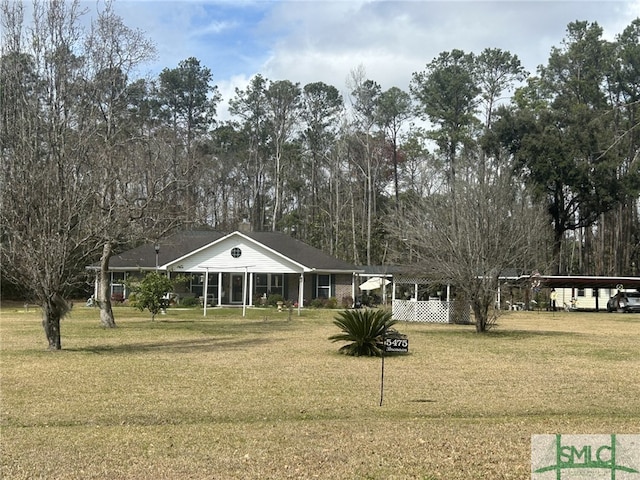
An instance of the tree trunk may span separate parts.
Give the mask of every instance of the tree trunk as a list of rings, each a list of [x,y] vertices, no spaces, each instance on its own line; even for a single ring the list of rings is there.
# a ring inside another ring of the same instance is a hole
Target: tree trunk
[[[487,331],[488,315],[488,311],[475,303],[472,303],[472,309],[474,314],[476,331],[478,333],[483,333]]]
[[[554,275],[561,275],[562,265],[563,265],[561,256],[562,254],[562,244],[564,236],[564,230],[559,226],[559,220],[554,218],[554,236],[552,258],[552,270]]]
[[[61,340],[60,321],[70,309],[68,304],[59,294],[54,294],[45,301],[43,307],[43,319],[42,323],[48,343],[48,350],[61,350]]]
[[[116,326],[112,308],[110,292],[109,270],[109,262],[112,251],[112,247],[111,242],[106,242],[103,247],[103,250],[101,258],[98,285],[99,285],[98,294],[98,303],[100,310],[100,322],[103,327],[108,328],[115,328]]]

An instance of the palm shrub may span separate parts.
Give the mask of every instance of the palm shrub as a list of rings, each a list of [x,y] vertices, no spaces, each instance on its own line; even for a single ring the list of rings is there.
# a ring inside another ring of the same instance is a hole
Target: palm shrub
[[[346,310],[339,313],[334,320],[334,324],[342,330],[342,333],[336,334],[329,337],[333,342],[342,341],[351,342],[341,347],[338,352],[352,356],[381,356],[383,352],[382,345],[382,340],[384,336],[396,322],[392,317],[391,312],[384,310],[367,310]]]

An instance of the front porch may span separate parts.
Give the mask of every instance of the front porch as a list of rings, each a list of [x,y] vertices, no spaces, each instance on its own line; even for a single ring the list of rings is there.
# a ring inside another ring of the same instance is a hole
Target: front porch
[[[335,298],[343,302],[345,298],[354,299],[354,274],[320,273],[303,272],[297,273],[271,273],[247,271],[214,271],[205,268],[204,271],[184,272],[167,271],[166,273],[172,280],[176,280],[174,291],[168,293],[172,301],[179,305],[191,298],[205,309],[212,307],[253,307],[281,301],[300,308],[317,299]],[[128,298],[127,279],[140,276],[142,272],[111,272],[111,298],[124,302]]]

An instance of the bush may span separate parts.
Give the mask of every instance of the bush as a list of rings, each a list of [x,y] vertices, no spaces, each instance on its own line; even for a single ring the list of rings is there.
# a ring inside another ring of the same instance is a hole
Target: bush
[[[325,303],[325,308],[332,309],[336,309],[338,303],[336,298],[335,297],[331,297],[327,299]]]
[[[341,347],[338,352],[352,356],[381,356],[383,353],[382,338],[396,322],[392,317],[391,312],[384,310],[346,310],[339,313],[334,320],[334,324],[342,330],[342,333],[330,336],[329,339],[334,342],[341,341],[352,342]]]
[[[329,298],[318,298],[314,299],[310,302],[309,306],[313,308],[319,308],[336,309],[338,304],[337,300],[334,296]]]
[[[258,294],[253,297],[253,305],[258,307],[265,306],[268,304],[268,299],[259,294]]]
[[[326,303],[326,299],[322,298],[316,298],[312,300],[311,301],[309,306],[313,308],[325,308]]]
[[[278,302],[282,302],[284,305],[284,300],[281,294],[270,294],[267,299],[267,304],[271,306],[276,306]]]
[[[353,297],[349,296],[343,296],[341,301],[341,305],[343,309],[348,309],[352,308],[354,304]]]
[[[185,297],[181,299],[181,306],[186,307],[192,307],[199,306],[199,299],[195,297]]]
[[[125,299],[123,293],[113,293],[111,296],[111,301],[114,303],[123,303]]]
[[[166,308],[168,302],[163,298],[166,293],[171,291],[173,287],[172,281],[166,276],[155,272],[147,274],[142,280],[133,282],[126,282],[132,293],[129,299],[132,306],[142,311],[146,309],[150,311],[152,322],[156,315],[164,308]]]

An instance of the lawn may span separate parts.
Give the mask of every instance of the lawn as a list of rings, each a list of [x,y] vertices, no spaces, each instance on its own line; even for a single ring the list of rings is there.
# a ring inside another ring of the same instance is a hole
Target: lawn
[[[38,310],[4,305],[1,311],[1,478],[6,479],[421,479],[530,479],[530,435],[548,433],[640,433],[640,315],[567,312],[511,312],[500,318],[498,326],[487,335],[477,335],[472,326],[401,323],[396,327],[410,338],[410,354],[385,359],[384,403],[380,406],[381,359],[347,357],[336,353],[340,345],[326,339],[338,331],[331,321],[336,311],[306,310],[299,316],[273,310],[251,309],[243,319],[240,310],[210,310],[205,319],[200,310],[171,310],[152,323],[149,316],[123,306],[115,309],[118,329],[100,329],[97,310],[77,305],[62,326],[63,351],[48,353]]]

